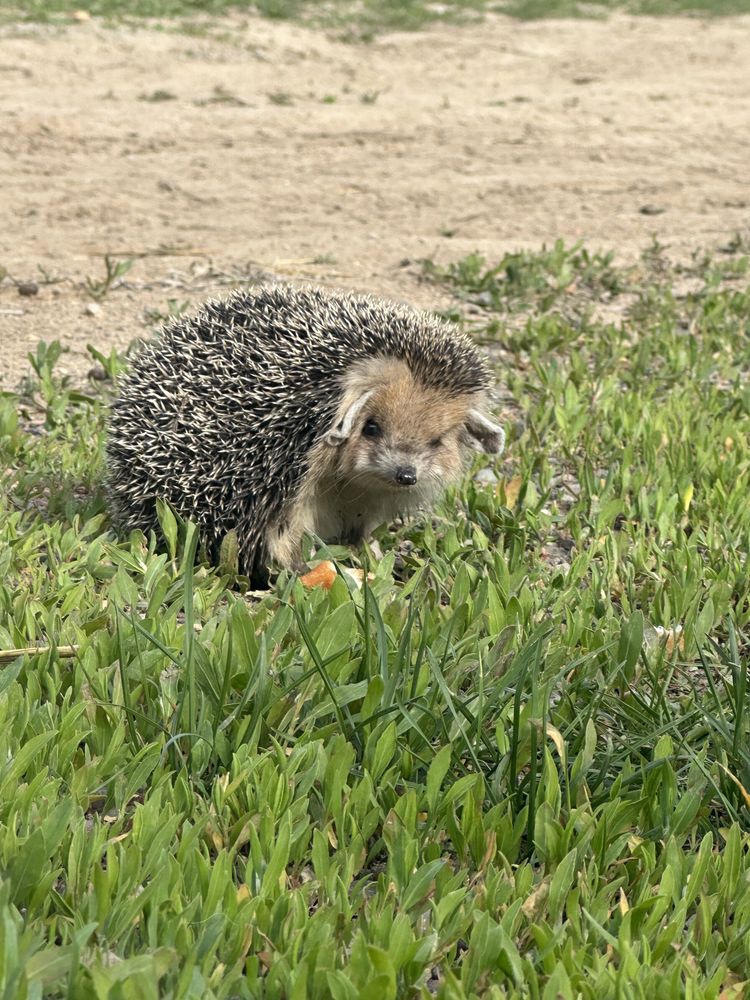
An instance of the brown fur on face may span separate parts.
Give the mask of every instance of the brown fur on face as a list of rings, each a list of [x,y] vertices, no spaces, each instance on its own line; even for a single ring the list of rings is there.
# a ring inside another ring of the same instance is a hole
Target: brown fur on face
[[[479,401],[473,396],[451,397],[436,389],[425,387],[416,380],[404,362],[377,359],[350,376],[344,407],[351,398],[367,396],[349,436],[339,447],[336,463],[336,473],[340,481],[368,492],[394,494],[393,500],[409,507],[428,498],[460,474],[462,463],[460,443],[468,412]],[[413,470],[414,484],[403,484],[398,481],[399,470]]]
[[[502,450],[503,430],[481,414],[482,397],[476,394],[451,395],[439,389],[427,387],[415,378],[405,362],[386,358],[375,358],[353,367],[347,375],[337,416],[326,438],[312,449],[307,481],[283,530],[270,532],[267,541],[270,554],[283,565],[294,565],[299,557],[299,547],[304,532],[311,532],[328,542],[358,543],[378,525],[429,502],[461,474],[464,448],[477,443],[489,451]]]

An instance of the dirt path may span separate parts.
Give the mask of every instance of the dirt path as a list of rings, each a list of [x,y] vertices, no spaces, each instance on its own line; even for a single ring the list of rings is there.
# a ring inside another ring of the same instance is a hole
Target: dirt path
[[[0,261],[17,280],[39,280],[39,266],[59,283],[42,284],[34,297],[21,297],[7,278],[0,286],[0,388],[11,386],[26,370],[25,354],[40,339],[60,338],[70,349],[64,367],[81,372],[88,366],[85,343],[122,346],[150,329],[170,299],[195,302],[262,269],[284,277],[357,287],[427,305],[436,303],[436,290],[417,281],[419,258],[451,259],[478,248],[493,257],[510,248],[580,238],[629,258],[650,242],[652,233],[678,250],[714,244],[750,227],[750,18],[710,21],[629,19],[526,23],[497,18],[476,26],[386,36],[368,46],[352,46],[297,26],[244,17],[218,21],[209,38],[150,28],[112,30],[90,21],[61,29],[38,26],[0,30]],[[124,283],[93,306],[79,283],[104,275],[103,253],[137,258]]]

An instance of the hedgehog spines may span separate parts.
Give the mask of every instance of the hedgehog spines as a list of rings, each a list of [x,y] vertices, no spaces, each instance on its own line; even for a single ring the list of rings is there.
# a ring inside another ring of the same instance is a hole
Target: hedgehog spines
[[[109,422],[107,491],[114,518],[121,527],[157,528],[156,499],[163,498],[182,516],[196,521],[212,551],[230,530],[238,532],[242,562],[257,575],[261,575],[269,534],[288,518],[307,481],[317,473],[310,466],[340,406],[347,372],[357,363],[381,357],[401,361],[417,383],[448,398],[480,399],[492,383],[488,364],[470,339],[432,315],[370,297],[281,284],[231,292],[225,299],[208,301],[195,315],[170,320],[157,341],[139,350],[123,380]]]

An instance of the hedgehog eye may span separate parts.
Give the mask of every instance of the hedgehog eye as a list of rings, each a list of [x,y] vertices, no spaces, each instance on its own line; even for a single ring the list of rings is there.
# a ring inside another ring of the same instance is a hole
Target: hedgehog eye
[[[378,423],[373,418],[368,418],[365,422],[362,431],[363,436],[373,438],[380,437],[382,432]]]
[[[435,448],[439,448],[442,444],[442,439],[438,437],[433,439],[429,443],[430,447]]]

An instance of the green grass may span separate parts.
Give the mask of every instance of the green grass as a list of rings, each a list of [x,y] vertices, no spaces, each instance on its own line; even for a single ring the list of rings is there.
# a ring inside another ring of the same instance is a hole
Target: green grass
[[[290,576],[259,601],[231,590],[215,571],[193,561],[196,535],[164,512],[165,552],[139,534],[118,542],[109,531],[100,491],[106,381],[81,391],[55,375],[59,346],[39,346],[22,392],[0,396],[0,990],[3,998],[396,998],[739,998],[750,975],[750,716],[748,705],[750,413],[747,262],[735,241],[727,253],[677,270],[656,246],[636,269],[563,245],[489,264],[476,255],[444,268],[425,263],[425,279],[446,284],[499,365],[512,440],[494,483],[465,482],[430,519],[378,534],[384,552],[365,591],[350,590],[343,576],[330,591],[307,592]],[[598,318],[603,305],[623,308],[617,326]],[[96,357],[111,377],[122,359]],[[32,655],[6,652],[39,645]]]
[[[750,0],[591,0],[446,0],[438,4],[427,0],[293,0],[78,0],[73,8],[68,0],[0,0],[0,19],[5,20],[67,21],[73,9],[85,11],[95,16],[109,18],[200,18],[204,20],[184,22],[184,29],[193,33],[211,34],[215,26],[210,18],[230,10],[240,10],[276,19],[292,19],[337,32],[344,40],[367,41],[386,31],[417,30],[437,21],[456,23],[480,17],[486,12],[497,12],[523,19],[558,17],[604,17],[616,11],[646,15],[681,15],[722,16],[750,12]]]
[[[333,0],[322,4],[319,0],[197,0],[80,0],[75,9],[86,11],[94,16],[110,18],[133,17],[164,18],[178,17],[203,18],[199,29],[210,33],[212,29],[211,17],[229,11],[243,11],[279,20],[295,20],[337,31],[348,41],[366,41],[383,31],[415,30],[433,22],[443,20],[453,23],[477,16],[487,8],[486,0],[451,0],[435,5],[425,0]],[[72,8],[68,0],[0,0],[0,11],[4,19],[22,19],[48,21],[68,20]]]

